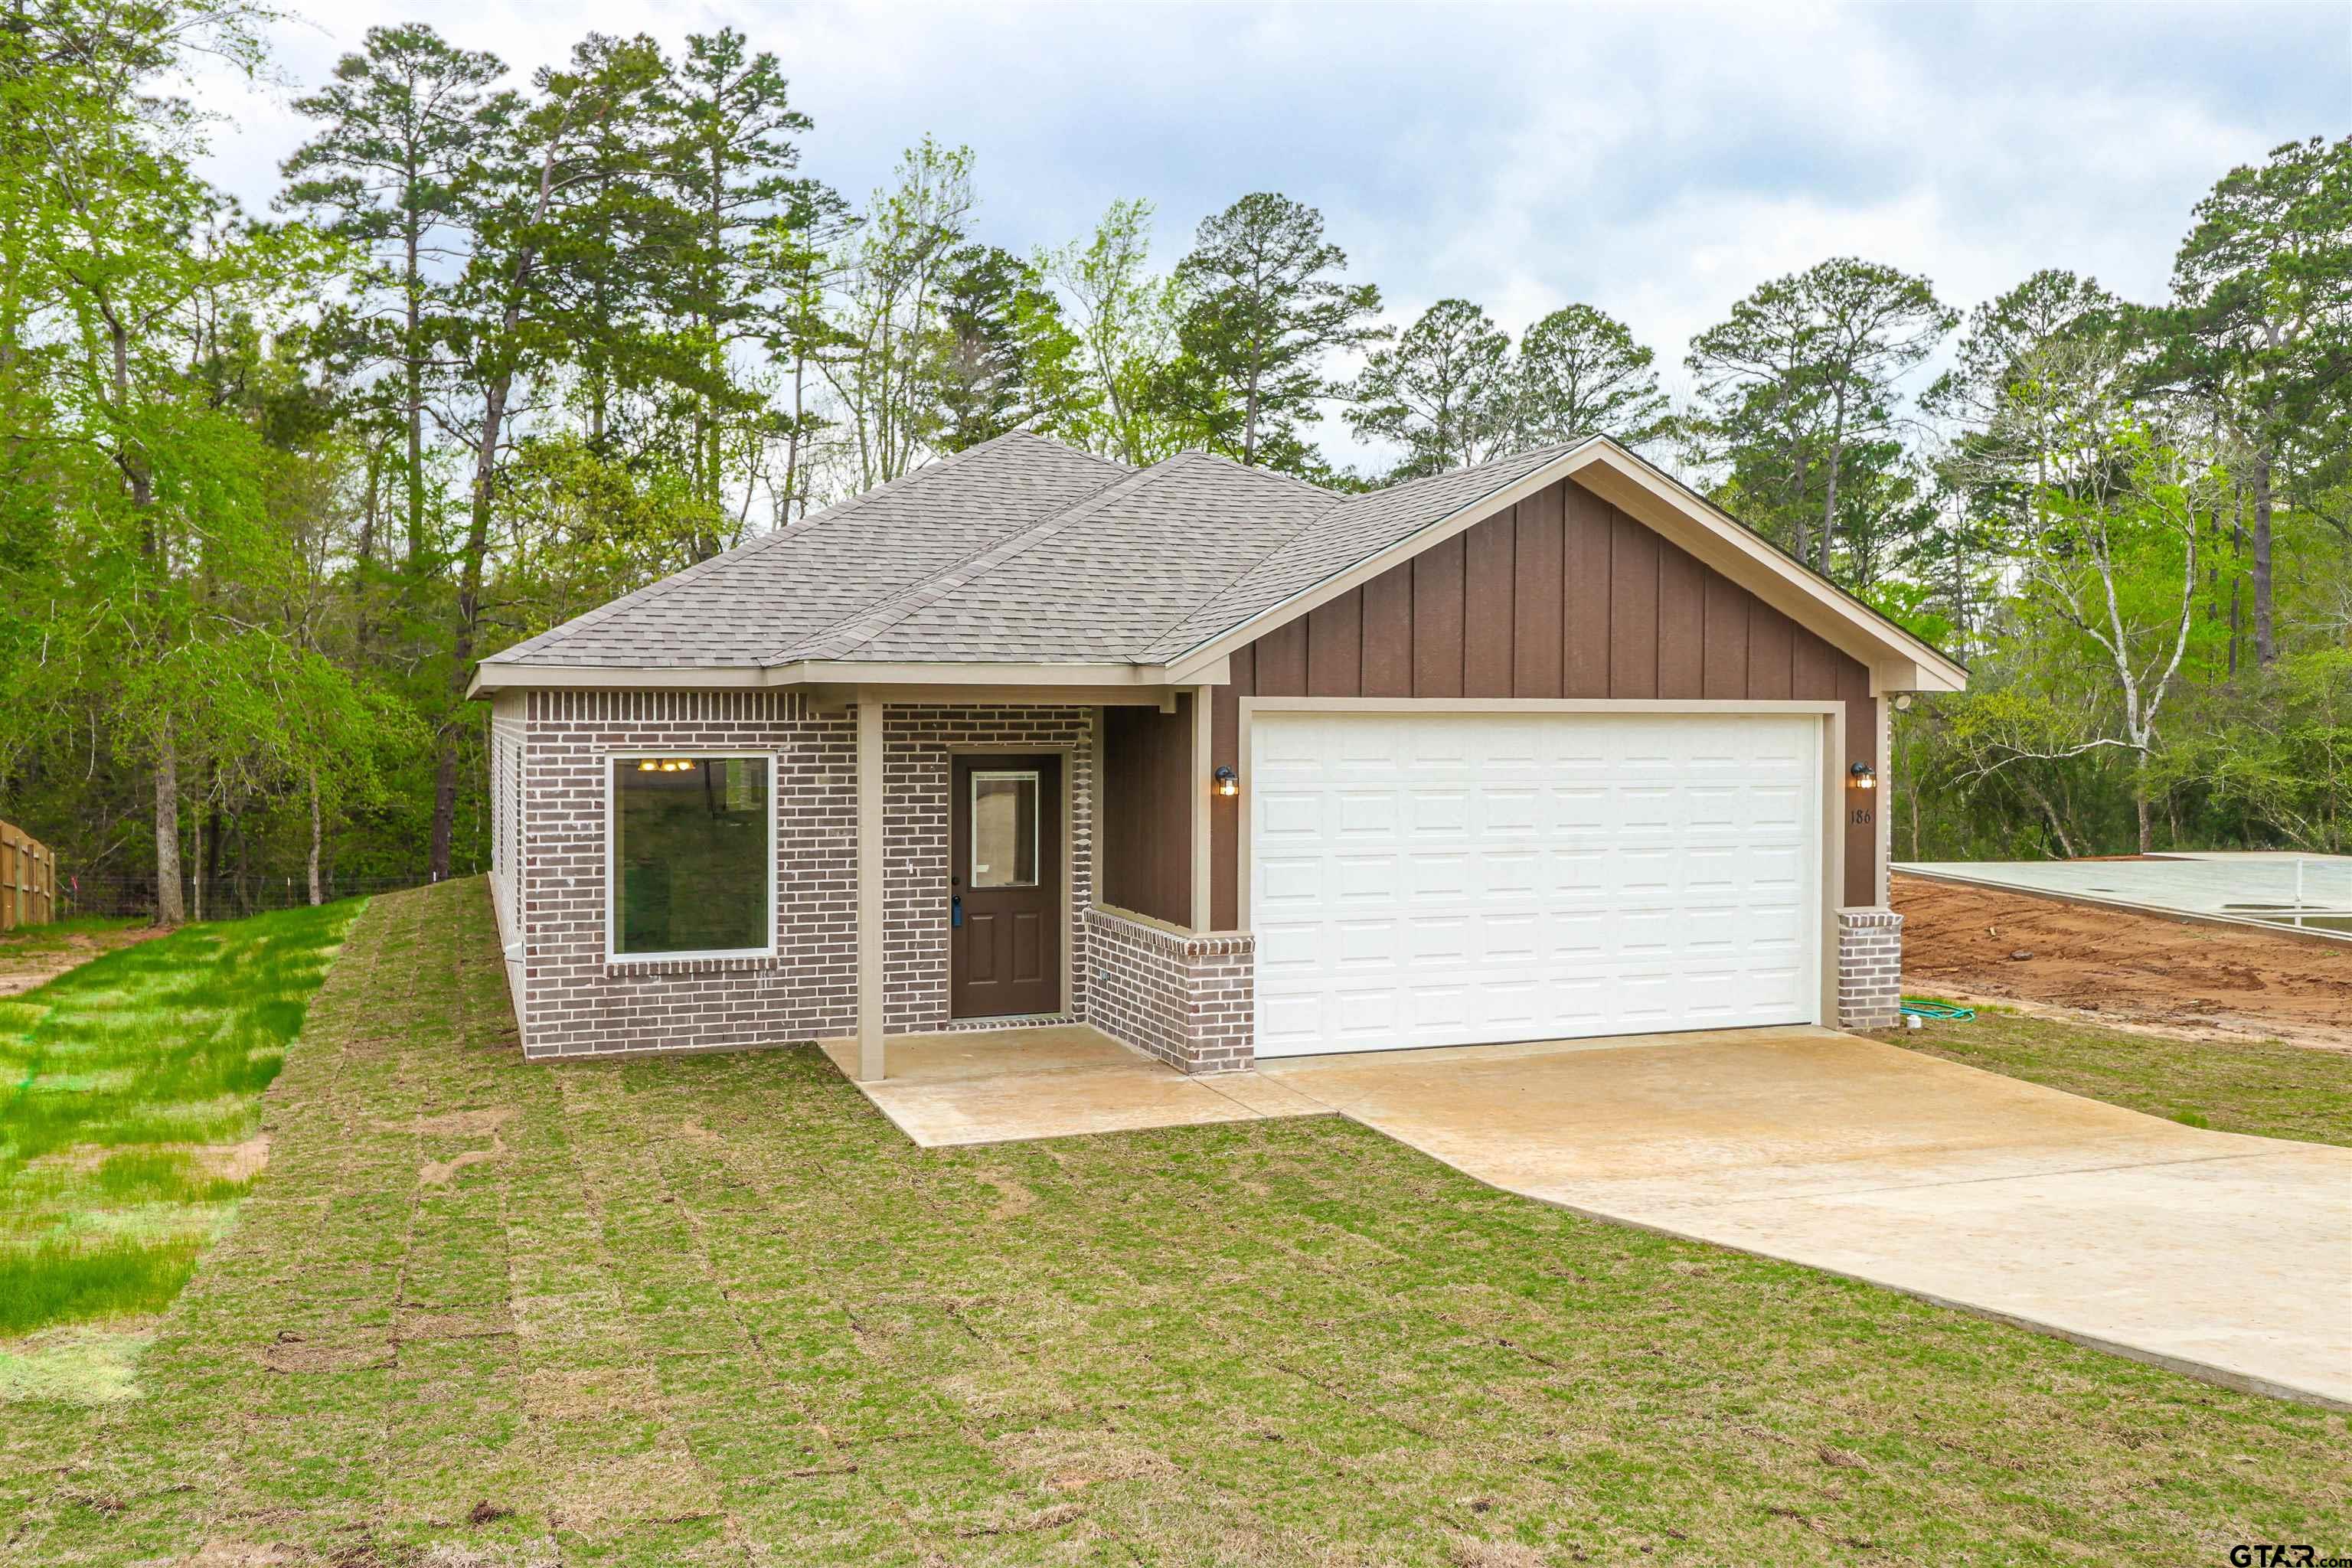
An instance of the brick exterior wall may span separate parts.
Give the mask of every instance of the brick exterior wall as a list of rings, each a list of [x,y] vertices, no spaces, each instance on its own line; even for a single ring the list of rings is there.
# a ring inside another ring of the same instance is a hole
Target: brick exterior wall
[[[884,715],[886,889],[884,958],[886,1036],[938,1029],[949,1022],[950,759],[958,751],[1065,752],[1065,800],[1069,817],[1068,952],[1071,1015],[1083,1017],[1087,974],[1086,923],[1079,916],[1093,898],[1095,783],[1092,709],[1068,706],[977,707],[886,707]]]
[[[1901,989],[1901,914],[1887,909],[1858,908],[1841,910],[1838,914],[1838,1027],[1858,1031],[1892,1027],[1898,1021]]]
[[[1087,1018],[1094,1026],[1187,1073],[1199,1074],[1246,1069],[1254,1065],[1254,1002],[1255,938],[1242,933],[1181,934],[1096,908],[1087,913],[1092,966]]]
[[[512,868],[499,868],[520,917],[504,935],[520,942],[519,1016],[530,1058],[783,1045],[856,1033],[856,715],[819,712],[799,693],[534,691],[505,739],[512,747],[511,775],[523,819]],[[698,960],[606,959],[606,758],[614,752],[734,751],[774,755],[777,955],[772,958]],[[1089,708],[887,708],[885,716],[887,1026],[891,1034],[937,1028],[948,1024],[948,759],[955,750],[1066,750],[1066,807],[1070,815],[1072,1012],[1082,1014],[1087,968],[1082,912],[1092,894],[1094,797],[1092,712]],[[507,791],[494,793],[494,837],[505,833]]]
[[[782,1045],[856,1032],[856,723],[851,712],[818,713],[803,694],[751,691],[541,691],[494,723],[494,831],[501,936],[518,946],[518,1012],[530,1058]],[[948,1026],[949,760],[957,751],[1051,751],[1064,753],[1069,851],[1069,1013],[1190,1074],[1237,1070],[1253,1066],[1255,940],[1244,934],[1181,934],[1092,906],[1097,803],[1092,710],[1084,707],[891,707],[885,711],[886,1031],[893,1036]],[[614,752],[738,751],[774,756],[778,953],[771,959],[606,960],[606,758]],[[1859,1030],[1892,1026],[1900,1001],[1900,914],[1862,907],[1838,911],[1838,1026]]]
[[[715,1048],[790,1043],[856,1030],[855,716],[816,713],[800,694],[751,691],[541,691],[530,692],[525,714],[521,791],[526,818],[520,868],[525,1055],[539,1058],[630,1050]],[[606,758],[611,752],[706,750],[773,753],[778,956],[763,959],[606,961]]]

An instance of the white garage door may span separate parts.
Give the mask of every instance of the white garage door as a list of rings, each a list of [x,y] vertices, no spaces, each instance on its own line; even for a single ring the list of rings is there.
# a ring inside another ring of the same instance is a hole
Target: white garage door
[[[1811,716],[1308,713],[1258,712],[1252,720],[1250,909],[1256,942],[1256,1054],[1270,1057],[1820,1021],[1822,721]]]

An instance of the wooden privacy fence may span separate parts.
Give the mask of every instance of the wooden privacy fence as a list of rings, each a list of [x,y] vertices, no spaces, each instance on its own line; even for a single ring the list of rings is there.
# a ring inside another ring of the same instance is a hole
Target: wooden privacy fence
[[[0,821],[0,931],[23,925],[49,923],[55,917],[56,870],[54,851],[12,825]]]

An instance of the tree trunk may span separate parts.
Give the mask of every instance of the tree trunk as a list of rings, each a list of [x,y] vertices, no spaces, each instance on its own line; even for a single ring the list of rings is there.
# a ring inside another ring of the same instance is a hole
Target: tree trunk
[[[2254,643],[2257,668],[2267,668],[2277,658],[2273,616],[2272,527],[2273,518],[2272,461],[2268,450],[2257,448],[2252,464],[2253,511],[2251,570]]]
[[[179,803],[176,748],[167,727],[159,744],[155,766],[153,814],[157,872],[156,924],[165,927],[177,927],[187,919],[181,883]]]
[[[316,769],[312,768],[310,777],[310,843],[307,867],[309,904],[315,907],[323,902],[321,879],[322,816],[320,787]]]
[[[1794,531],[1791,552],[1800,562],[1807,560],[1811,553],[1809,532],[1804,512],[1803,440],[1792,424],[1790,428],[1789,466],[1790,483],[1793,489],[1793,500],[1789,512]]]
[[[2240,669],[2243,624],[2240,592],[2242,576],[2233,564],[2230,578],[2228,668],[2229,678],[2234,679]],[[2244,558],[2246,536],[2242,497],[2233,526],[2233,560]]]
[[[406,548],[408,567],[413,574],[421,568],[425,552],[425,479],[422,464],[423,431],[423,362],[421,349],[421,303],[420,235],[413,220],[407,230],[404,284],[405,339],[404,342],[406,479]]]
[[[2063,826],[2063,819],[2046,793],[2030,782],[2024,782],[2021,786],[2030,800],[2039,807],[2057,841],[2063,857],[2069,859],[2075,858],[2075,849]]]
[[[1244,466],[1255,466],[1259,416],[1260,373],[1254,353],[1246,399],[1244,462]]]
[[[478,637],[483,564],[488,544],[498,441],[511,385],[511,374],[494,376],[486,392],[484,418],[477,448],[467,535],[462,554],[453,629],[451,677],[451,715],[437,730],[435,795],[430,839],[430,879],[438,882],[451,875],[457,767],[457,714],[462,712]]]
[[[1830,576],[1842,459],[1844,405],[1841,393],[1829,449],[1822,527],[1817,542],[1819,573],[1824,579]]]
[[[207,910],[214,920],[220,918],[222,906],[220,896],[222,844],[225,837],[220,811],[215,805],[199,816],[196,830],[201,846],[194,871],[197,885],[195,916],[198,921],[207,918]]]
[[[2144,751],[2136,753],[2134,787],[2138,853],[2148,854],[2154,851],[2151,811],[2147,778],[2147,753]]]
[[[436,752],[435,779],[435,802],[430,839],[429,880],[438,883],[451,876],[455,796],[457,782],[457,736],[454,717],[436,731]]]
[[[804,400],[805,354],[796,352],[794,355],[793,383],[793,421],[787,442],[787,452],[779,526],[787,526],[793,520],[793,507],[799,474]]]

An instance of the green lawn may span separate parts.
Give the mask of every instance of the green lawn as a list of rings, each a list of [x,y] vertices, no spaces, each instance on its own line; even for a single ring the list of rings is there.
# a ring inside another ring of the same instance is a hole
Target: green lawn
[[[41,1372],[42,1341],[28,1353],[24,1337],[54,1326],[152,1312],[169,1304],[261,1166],[260,1096],[276,1075],[354,909],[340,906],[187,930],[95,959],[19,998],[0,1001],[0,1393]],[[68,1340],[75,1358],[89,1352],[87,1338]],[[34,928],[29,941],[58,937],[60,928]]]
[[[2322,1555],[2352,1547],[2347,1417],[2236,1394],[1806,1269],[1593,1222],[1494,1191],[1338,1118],[1261,1122],[954,1152],[916,1151],[813,1050],[551,1067],[520,1062],[479,882],[377,898],[361,918],[265,1105],[273,1161],[139,1362],[133,1398],[20,1400],[0,1415],[0,1557],[42,1564],[183,1560],[371,1563],[1417,1563],[1498,1568],[1545,1563],[2219,1563],[2241,1541],[2315,1542]]]
[[[1927,1022],[1919,1031],[1884,1031],[1878,1038],[1964,1064],[2212,1130],[2352,1146],[2352,1055],[2291,1046],[2184,1041],[1981,1007],[1970,1022]]]

